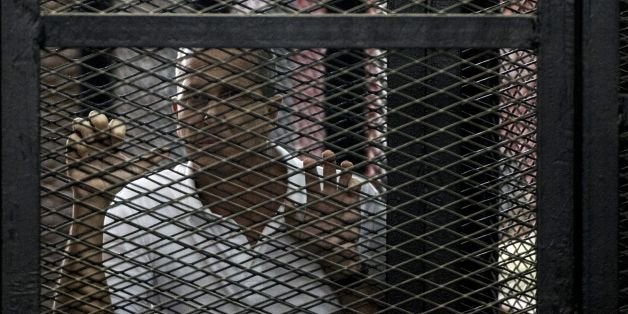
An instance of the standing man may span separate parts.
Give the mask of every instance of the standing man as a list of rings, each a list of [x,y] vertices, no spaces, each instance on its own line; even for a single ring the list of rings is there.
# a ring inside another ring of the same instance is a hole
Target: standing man
[[[186,159],[170,170],[151,170],[167,156],[161,150],[140,158],[129,158],[123,152],[125,128],[124,123],[93,111],[87,119],[75,119],[73,134],[68,139],[68,175],[74,182],[73,222],[55,302],[55,310],[73,313],[112,311],[116,313],[137,313],[147,311],[159,313],[285,313],[375,312],[378,295],[371,276],[382,263],[383,249],[384,209],[373,186],[351,174],[352,164],[346,160],[336,167],[333,152],[324,151],[322,167],[310,159],[301,162],[267,139],[273,127],[280,98],[268,88],[270,56],[260,51],[229,49],[207,49],[185,56],[179,60],[177,79],[182,90],[172,108],[178,124],[177,135],[183,141]]]

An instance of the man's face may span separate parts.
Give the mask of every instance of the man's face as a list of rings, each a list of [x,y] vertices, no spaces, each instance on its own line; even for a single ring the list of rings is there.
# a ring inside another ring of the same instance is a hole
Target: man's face
[[[201,165],[214,162],[216,157],[230,157],[249,149],[259,149],[266,144],[268,132],[272,129],[276,111],[274,101],[263,96],[261,86],[268,83],[267,78],[259,77],[261,72],[255,69],[260,60],[254,53],[244,53],[240,50],[227,50],[209,49],[185,58],[180,64],[184,69],[185,74],[178,78],[184,88],[173,108],[179,123],[178,136],[185,141],[187,155]]]

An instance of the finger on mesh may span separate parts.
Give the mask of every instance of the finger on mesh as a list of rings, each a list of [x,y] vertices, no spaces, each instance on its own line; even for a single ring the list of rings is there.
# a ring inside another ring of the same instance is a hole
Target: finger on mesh
[[[317,234],[325,239],[325,241],[331,241],[331,245],[336,245],[342,243],[349,242],[353,243],[357,240],[359,233],[359,228],[343,221],[337,218],[327,218],[316,223],[311,224],[309,227],[314,228],[311,230],[316,230]]]
[[[343,202],[347,203],[352,204],[358,201],[363,182],[354,177],[352,177],[349,182],[348,189],[347,188],[344,194],[345,196],[345,201]]]
[[[317,195],[321,192],[319,181],[319,176],[316,169],[316,163],[313,159],[305,158],[303,162],[304,166],[307,192],[308,198],[308,203],[310,203],[317,199]]]
[[[75,132],[79,134],[86,143],[90,143],[94,140],[94,136],[92,126],[90,122],[88,120],[78,117],[73,120],[72,129]]]
[[[337,236],[346,242],[353,243],[358,239],[359,233],[359,228],[357,227],[353,227],[346,230],[342,231],[337,234]]]
[[[82,138],[76,133],[72,133],[68,138],[66,144],[67,148],[71,150],[76,152],[81,157],[83,157],[87,155],[87,148],[84,144]]]
[[[355,261],[358,256],[358,253],[356,244],[352,242],[345,242],[343,243],[338,244],[332,249],[332,253],[336,256],[341,257],[340,262],[347,262]]]
[[[318,242],[318,244],[327,249],[333,249],[346,242],[340,237],[336,235],[330,234],[326,235],[322,235],[321,237],[321,241]]]
[[[348,210],[352,210],[358,206],[357,202],[358,200],[357,195],[354,197],[343,192],[337,191],[332,193],[332,194],[325,198],[319,198],[313,201],[308,204],[308,209],[317,211],[323,215],[338,214],[344,213]]]
[[[108,124],[111,134],[111,139],[112,145],[116,145],[122,142],[124,139],[126,132],[126,125],[121,121],[117,119],[111,119]]]
[[[349,187],[350,181],[352,177],[351,167],[352,169],[353,165],[354,164],[350,161],[346,160],[341,163],[342,173],[340,176],[339,181],[341,188],[344,188]]]
[[[361,220],[361,216],[356,210],[350,209],[346,209],[339,215],[341,220],[345,223],[348,224],[353,224]]]
[[[134,167],[131,167],[130,171],[136,174],[141,174],[146,172],[158,165],[160,162],[168,157],[168,152],[162,149],[151,151],[151,152],[145,155],[140,157],[139,160],[134,163]]]
[[[322,153],[323,163],[323,167],[324,185],[323,183],[325,193],[331,194],[336,191],[335,176],[336,174],[335,155],[331,150],[326,150]]]
[[[98,112],[99,111],[91,111],[89,114],[89,118],[92,125],[96,130],[98,132],[97,137],[97,138],[101,139],[105,139],[107,137],[106,130],[108,127],[108,121],[107,117],[103,114]]]

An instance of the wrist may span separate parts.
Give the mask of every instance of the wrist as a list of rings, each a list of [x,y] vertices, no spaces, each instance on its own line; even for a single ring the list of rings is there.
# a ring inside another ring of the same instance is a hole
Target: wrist
[[[335,292],[338,298],[339,303],[344,309],[338,313],[361,313],[365,314],[378,313],[383,309],[384,304],[382,300],[383,295],[375,280],[369,276],[364,265],[361,272],[356,272],[341,279],[335,281],[336,287]]]
[[[110,200],[101,196],[93,196],[85,199],[75,199],[72,211],[72,225],[70,231],[70,235],[77,237],[84,237],[93,238],[93,235],[101,233],[104,225],[105,215],[106,210],[110,203]]]

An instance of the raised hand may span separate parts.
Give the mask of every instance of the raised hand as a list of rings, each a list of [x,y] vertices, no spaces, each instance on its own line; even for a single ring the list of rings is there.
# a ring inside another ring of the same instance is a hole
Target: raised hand
[[[109,120],[104,114],[92,110],[87,119],[77,118],[73,121],[73,133],[67,138],[66,153],[67,176],[73,181],[72,188],[74,199],[72,211],[72,222],[69,232],[71,239],[79,239],[69,241],[65,249],[65,257],[61,265],[62,273],[57,286],[53,308],[65,313],[80,313],[109,312],[111,301],[102,265],[103,257],[102,251],[105,211],[118,191],[129,181],[144,174],[164,157],[163,152],[155,152],[143,157],[130,158],[120,150],[127,129],[120,120],[114,119]]]
[[[68,137],[67,144],[66,163],[68,167],[67,175],[76,183],[72,187],[75,198],[83,199],[92,195],[111,201],[117,192],[129,181],[133,178],[144,174],[164,158],[164,152],[154,152],[146,156],[131,158],[121,151],[120,147],[124,140],[126,129],[125,125],[118,119],[109,119],[102,113],[91,111],[88,119],[76,118],[73,122],[73,133]]]
[[[336,164],[335,154],[328,150],[323,153],[322,178],[317,171],[316,161],[309,159],[304,159],[304,167],[306,171],[307,203],[301,208],[292,211],[287,220],[295,228],[292,234],[297,238],[305,242],[307,250],[318,255],[327,271],[332,271],[332,277],[340,277],[359,269],[358,261],[357,242],[359,231],[359,222],[361,217],[357,207],[359,199],[358,191],[360,187],[350,170],[354,165],[349,161],[343,161],[338,168]]]

